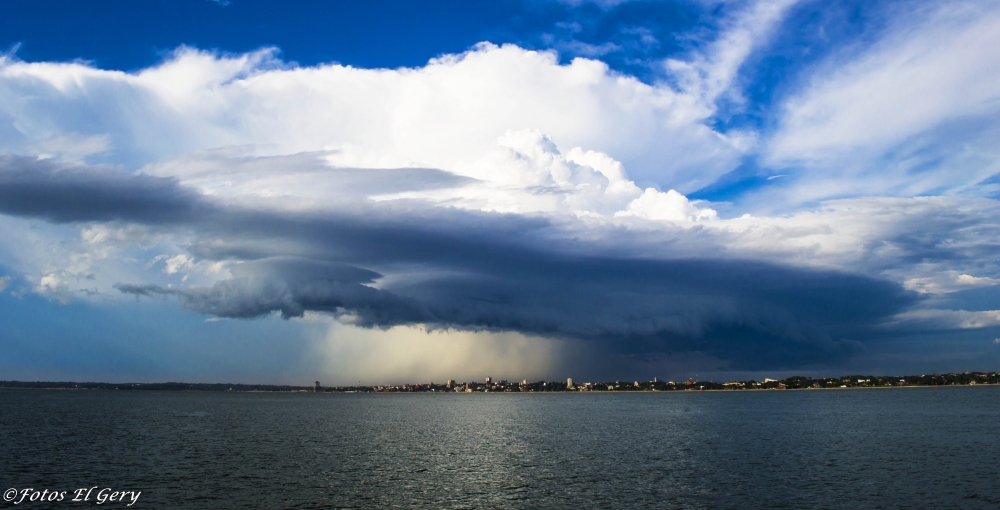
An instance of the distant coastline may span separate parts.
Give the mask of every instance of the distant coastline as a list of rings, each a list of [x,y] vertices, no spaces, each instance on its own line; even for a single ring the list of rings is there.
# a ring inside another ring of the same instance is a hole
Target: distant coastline
[[[458,382],[450,380],[442,384],[428,383],[364,386],[322,386],[318,383],[308,386],[252,384],[163,382],[157,383],[50,382],[46,381],[0,381],[0,389],[108,390],[127,391],[191,391],[216,392],[342,393],[477,393],[626,392],[719,391],[748,391],[771,390],[927,387],[993,385],[1000,385],[1000,372],[967,372],[959,373],[901,376],[872,376],[856,375],[831,378],[815,378],[796,376],[778,380],[772,379],[725,382],[687,380],[682,382],[668,381],[610,381],[573,383],[572,379],[561,381],[512,382],[505,380],[492,381],[489,377],[485,382]]]

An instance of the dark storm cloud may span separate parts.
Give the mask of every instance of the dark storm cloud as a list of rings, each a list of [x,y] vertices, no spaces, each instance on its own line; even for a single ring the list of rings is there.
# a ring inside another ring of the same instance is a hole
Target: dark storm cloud
[[[862,345],[843,336],[865,334],[865,329],[914,302],[914,298],[894,284],[840,273],[796,270],[746,261],[698,260],[666,261],[583,260],[539,255],[530,265],[513,258],[505,268],[467,265],[464,273],[446,273],[378,290],[351,275],[349,269],[329,271],[324,263],[291,258],[267,259],[238,265],[233,278],[206,288],[170,289],[154,286],[118,285],[120,291],[137,295],[176,295],[186,310],[232,318],[253,318],[277,311],[284,317],[301,316],[306,310],[351,313],[356,324],[373,328],[415,323],[464,329],[511,330],[540,335],[595,341],[618,353],[639,355],[697,350],[733,362],[733,367],[751,369],[839,360],[863,350]]]
[[[555,257],[540,255],[529,264],[518,263],[466,277],[450,276],[392,289],[426,304],[438,323],[463,327],[478,326],[600,342],[616,352],[637,355],[697,350],[733,362],[735,368],[757,368],[763,365],[781,366],[820,361],[833,361],[858,352],[860,344],[846,338],[864,334],[867,328],[915,301],[913,296],[891,283],[838,273],[801,270],[739,260],[691,260],[645,261]]]
[[[232,269],[233,278],[218,282],[211,288],[174,289],[151,285],[119,284],[115,287],[124,293],[148,297],[174,295],[178,297],[183,308],[196,312],[230,318],[255,318],[277,311],[285,318],[300,317],[307,311],[335,312],[348,309],[366,324],[382,326],[407,323],[432,321],[433,317],[417,301],[364,285],[372,282],[381,275],[364,269],[335,263],[289,257],[273,257],[239,264]]]
[[[171,181],[104,169],[53,169],[37,162],[6,159],[0,180],[0,211],[60,221],[113,219],[151,224],[169,221],[190,229],[198,239],[188,250],[203,259],[249,261],[233,266],[233,277],[208,287],[170,288],[137,284],[118,284],[119,291],[140,296],[176,296],[185,309],[223,317],[248,318],[278,312],[287,319],[312,310],[350,315],[357,324],[374,328],[413,323],[464,329],[506,330],[597,343],[604,350],[634,356],[697,351],[730,361],[733,368],[759,369],[835,362],[864,350],[862,343],[875,325],[913,304],[917,298],[895,284],[860,276],[729,259],[643,260],[592,254],[585,243],[552,234],[557,228],[546,219],[432,207],[411,202],[353,204],[322,213],[277,212],[211,202]],[[13,190],[31,190],[36,200],[26,205]],[[71,208],[56,199],[71,193],[75,194]],[[23,168],[36,164],[44,170],[33,173]]]
[[[171,223],[197,223],[207,219],[227,216],[225,212],[194,190],[181,186],[175,178],[131,173],[112,167],[80,167],[48,160],[0,154],[0,213],[18,216],[39,217],[53,222],[108,221],[119,220],[157,225]],[[322,172],[327,180],[336,184],[323,191],[341,200],[376,193],[394,193],[460,186],[476,180],[434,169],[414,168],[384,169],[331,168],[325,166],[314,152],[281,158],[258,158],[241,166],[241,171],[262,173],[276,165],[288,165],[305,172]]]
[[[996,286],[990,286],[988,287],[976,288],[950,293],[939,299],[937,303],[938,307],[951,310],[984,311],[995,310],[1000,310],[1000,287]]]
[[[37,217],[56,222],[119,220],[152,224],[191,221],[203,214],[208,205],[195,191],[181,187],[175,179],[132,174],[110,167],[73,167],[51,161],[0,154],[0,212],[11,215]]]

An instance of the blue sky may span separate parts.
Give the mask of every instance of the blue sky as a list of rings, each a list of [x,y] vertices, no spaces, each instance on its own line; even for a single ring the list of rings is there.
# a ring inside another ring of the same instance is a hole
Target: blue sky
[[[179,2],[19,2],[0,24],[0,158],[0,344],[11,355],[0,369],[18,379],[392,382],[454,378],[685,378],[695,373],[719,379],[765,375],[993,370],[1000,359],[1000,268],[995,253],[1000,175],[1000,9],[990,2],[949,3],[765,1],[753,2],[293,2],[187,0]]]

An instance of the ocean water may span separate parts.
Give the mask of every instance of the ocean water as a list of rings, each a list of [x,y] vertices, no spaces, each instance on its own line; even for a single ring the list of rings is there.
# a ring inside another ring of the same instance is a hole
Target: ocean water
[[[791,508],[1000,508],[1000,386],[856,390],[584,394],[406,394],[400,395],[0,390],[0,490],[30,488],[64,491],[95,486],[142,492],[133,508]],[[85,503],[20,503],[25,508],[81,507],[95,502]],[[126,505],[107,502],[99,508]]]

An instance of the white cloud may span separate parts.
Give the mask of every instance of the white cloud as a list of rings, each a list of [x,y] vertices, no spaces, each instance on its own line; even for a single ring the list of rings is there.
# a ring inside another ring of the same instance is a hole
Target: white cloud
[[[182,47],[169,61],[135,74],[99,70],[82,64],[29,63],[0,59],[0,119],[16,127],[16,135],[0,139],[0,149],[25,154],[28,146],[64,133],[106,137],[115,157],[137,166],[202,149],[249,144],[257,154],[286,154],[322,150],[337,150],[337,163],[346,166],[425,166],[457,172],[483,157],[508,130],[538,130],[563,147],[583,147],[609,154],[629,167],[633,177],[684,191],[700,188],[735,166],[740,149],[703,123],[707,114],[699,98],[611,72],[603,62],[579,58],[561,66],[553,53],[482,44],[464,54],[443,56],[418,69],[362,69],[336,65],[285,69],[269,50],[229,58]],[[88,133],[86,126],[101,126],[101,133]]]
[[[612,215],[641,193],[640,189],[631,181],[622,164],[605,154],[576,147],[563,154],[547,136],[535,130],[510,130],[498,138],[496,147],[478,160],[459,170],[460,175],[473,178],[474,182],[457,187],[371,196],[375,200],[422,199],[458,207],[487,211],[518,213],[555,213]]]
[[[181,254],[165,259],[165,266],[164,271],[168,274],[174,274],[187,267],[193,260],[185,255]]]
[[[561,51],[576,55],[587,57],[598,57],[622,50],[619,45],[611,42],[607,42],[599,45],[590,44],[575,40],[557,42],[555,47]]]
[[[760,196],[760,202],[789,200],[792,204],[829,198],[872,194],[902,196],[954,193],[984,195],[973,186],[1000,171],[1000,155],[995,142],[1000,129],[1000,59],[1000,12],[992,2],[943,3],[933,11],[920,10],[898,14],[884,36],[871,46],[837,54],[819,67],[798,93],[784,102],[778,131],[765,144],[766,164],[802,169],[791,182]]]
[[[70,300],[72,296],[70,287],[55,273],[51,273],[41,277],[38,284],[35,288],[35,292],[56,299],[62,303],[66,303]]]
[[[914,326],[927,329],[978,329],[988,327],[1000,326],[1000,310],[973,311],[957,310],[921,309],[902,313],[894,317],[894,323],[906,326]]]
[[[926,294],[944,294],[977,287],[995,286],[1000,283],[1000,279],[987,277],[978,277],[952,270],[942,270],[938,268],[931,275],[907,279],[904,283],[904,288]]]
[[[583,4],[592,3],[606,9],[608,9],[628,2],[632,0],[557,0],[561,3],[567,4],[575,7]]]
[[[76,133],[63,133],[29,144],[25,150],[30,154],[36,155],[40,158],[47,158],[54,157],[76,163],[82,163],[86,156],[107,152],[111,148],[108,135],[97,135],[87,136]]]
[[[718,216],[715,210],[709,209],[699,209],[684,196],[674,190],[670,190],[666,193],[658,191],[652,188],[647,188],[643,195],[629,203],[625,211],[620,211],[615,214],[616,217],[637,217],[650,220],[667,221],[682,223],[717,220]]]
[[[992,200],[951,197],[919,197],[909,198],[864,197],[860,198],[825,201],[816,207],[783,216],[752,216],[747,214],[736,218],[699,222],[700,229],[687,235],[686,240],[656,235],[647,230],[644,242],[668,244],[675,250],[680,242],[694,246],[709,233],[713,243],[699,247],[699,254],[725,254],[793,265],[835,269],[890,278],[901,283],[912,278],[925,278],[949,270],[982,278],[997,278],[1000,272],[992,254],[996,244],[991,236],[1000,220],[1000,203]],[[696,209],[680,194],[671,201],[664,201],[676,207],[674,216],[695,219],[697,214],[711,215],[710,210]]]
[[[1,292],[6,289],[9,285],[12,279],[9,275],[4,275],[6,276],[0,277],[0,292]]]
[[[749,5],[744,9],[736,11],[723,22],[723,29],[716,40],[707,46],[706,50],[698,52],[688,59],[669,59],[665,61],[666,70],[679,79],[681,87],[690,97],[697,98],[706,116],[715,110],[715,102],[724,94],[730,94],[730,99],[741,101],[741,97],[733,84],[739,70],[753,49],[768,39],[775,26],[783,17],[785,13],[798,0],[762,0]]]
[[[830,70],[828,75],[818,75],[802,95],[787,102],[782,131],[773,140],[771,157],[778,160],[820,159],[860,148],[883,150],[905,138],[926,130],[950,118],[980,114],[997,109],[1000,92],[994,85],[1000,78],[1000,53],[994,50],[1000,46],[1000,14],[963,3],[945,5],[934,15],[914,25],[912,17],[904,18],[892,33],[858,58]]]
[[[158,235],[150,229],[144,226],[131,224],[126,225],[92,224],[81,229],[80,234],[80,238],[87,243],[91,245],[102,245],[108,243],[125,243],[143,246],[151,246],[157,241]]]

